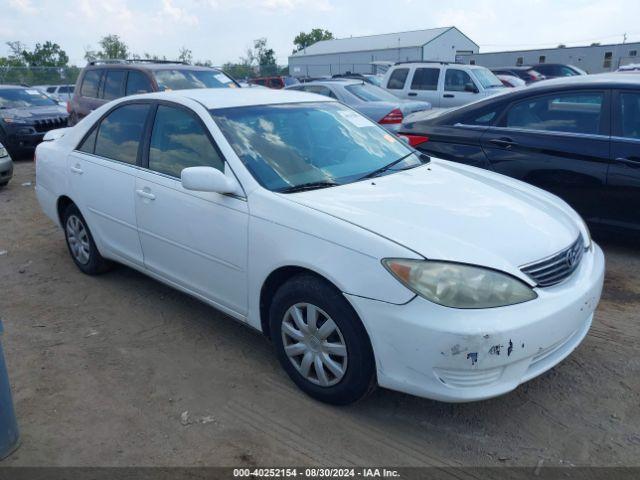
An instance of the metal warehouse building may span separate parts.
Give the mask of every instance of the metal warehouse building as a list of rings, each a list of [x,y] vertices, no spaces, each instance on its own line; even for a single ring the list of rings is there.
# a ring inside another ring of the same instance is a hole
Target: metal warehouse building
[[[484,53],[463,54],[460,59],[465,63],[476,64],[491,68],[496,67],[523,65],[532,65],[540,63],[558,63],[574,65],[590,73],[596,73],[614,71],[620,66],[640,62],[638,55],[640,51],[640,43],[628,43],[624,44],[599,45],[529,50],[511,51]]]
[[[348,72],[357,73],[375,73],[375,65],[371,62],[382,61],[392,62],[425,60],[452,61],[460,60],[462,55],[476,54],[479,50],[479,46],[455,27],[444,27],[431,29],[320,41],[294,54],[289,57],[289,73],[295,77],[309,76],[314,77]]]

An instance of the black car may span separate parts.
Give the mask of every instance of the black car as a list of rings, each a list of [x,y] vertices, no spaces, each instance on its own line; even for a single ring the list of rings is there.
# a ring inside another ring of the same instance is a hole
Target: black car
[[[529,66],[515,66],[513,67],[505,67],[491,68],[490,70],[496,75],[511,75],[520,78],[526,82],[526,84],[530,84],[538,81],[543,80],[547,77],[540,72],[536,71],[533,67]]]
[[[550,80],[483,100],[424,119],[408,117],[400,130],[418,149],[434,156],[490,170],[522,180],[558,195],[575,208],[591,225],[640,232],[640,76],[603,74]]]
[[[544,63],[546,64],[541,64],[533,65],[531,68],[543,75],[548,79],[562,77],[566,77],[584,75],[588,75],[585,71],[572,65],[564,64]]]
[[[35,88],[7,85],[0,85],[0,142],[7,150],[13,159],[27,157],[32,157],[36,146],[41,142],[44,135],[47,131],[58,128],[63,128],[67,126],[68,114],[57,102]]]

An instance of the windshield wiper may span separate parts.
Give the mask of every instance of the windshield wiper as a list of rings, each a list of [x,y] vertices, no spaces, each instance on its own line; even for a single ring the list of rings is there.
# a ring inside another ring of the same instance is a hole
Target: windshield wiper
[[[303,184],[286,187],[276,190],[277,192],[282,193],[292,193],[323,188],[326,188],[341,185],[335,182],[329,181],[317,181],[315,182],[303,183]]]
[[[378,176],[404,160],[417,152],[410,152],[410,153],[397,159],[390,163],[365,175],[359,178],[358,180],[362,180]]]

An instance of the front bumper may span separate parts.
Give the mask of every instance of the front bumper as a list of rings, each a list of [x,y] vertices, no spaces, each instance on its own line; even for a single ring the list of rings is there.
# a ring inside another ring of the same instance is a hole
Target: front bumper
[[[0,158],[0,184],[3,184],[7,182],[12,179],[13,173],[13,164],[12,160],[10,156],[7,156]]]
[[[466,310],[443,307],[418,297],[404,305],[395,305],[365,298],[346,295],[360,316],[369,334],[376,359],[378,382],[380,386],[415,395],[448,402],[460,402],[480,400],[501,395],[553,367],[571,353],[582,341],[590,328],[594,311],[600,299],[604,277],[604,255],[596,244],[585,254],[580,265],[570,278],[556,286],[537,290],[538,298],[532,301],[512,306],[488,309]]]
[[[4,142],[5,147],[13,158],[20,158],[34,155],[35,149],[39,143],[41,143],[45,133],[41,132],[37,132],[31,127],[28,126],[19,128],[15,127],[9,130]]]

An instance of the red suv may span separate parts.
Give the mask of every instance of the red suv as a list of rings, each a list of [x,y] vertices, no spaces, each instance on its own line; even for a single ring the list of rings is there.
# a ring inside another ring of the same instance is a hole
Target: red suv
[[[218,69],[209,67],[194,66],[177,62],[164,61],[124,60],[107,60],[103,61],[92,61],[81,72],[77,80],[73,96],[67,104],[67,110],[70,114],[69,125],[73,125],[97,108],[110,101],[128,95],[159,91],[198,88],[239,88],[239,84],[233,79]]]
[[[288,86],[300,83],[295,77],[285,76],[273,76],[269,77],[259,77],[247,80],[247,83],[252,84],[258,85],[274,89],[281,89]]]

